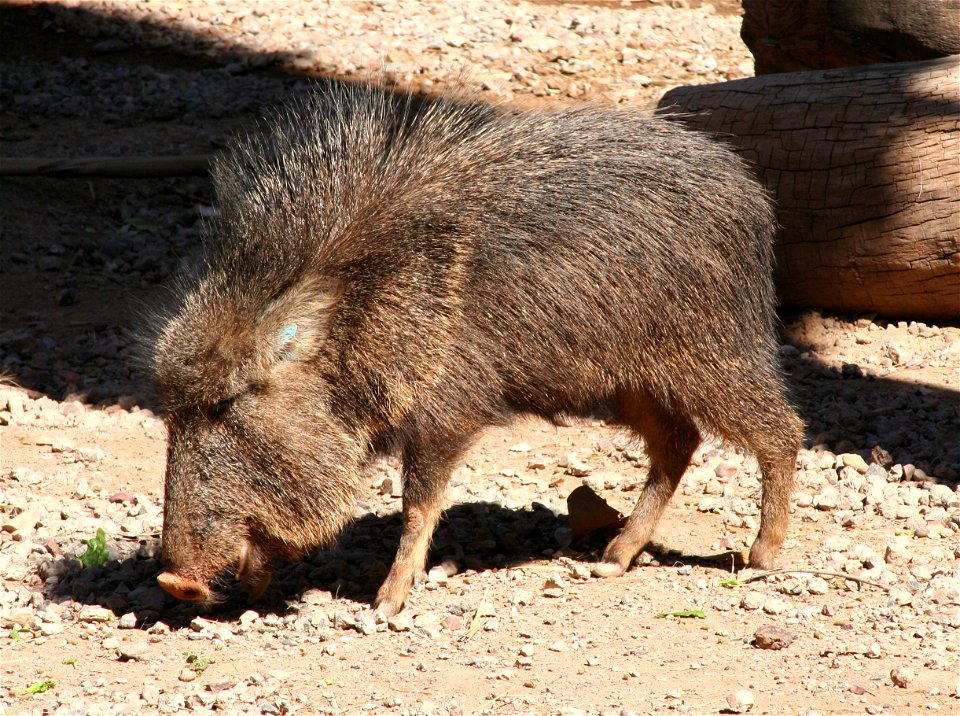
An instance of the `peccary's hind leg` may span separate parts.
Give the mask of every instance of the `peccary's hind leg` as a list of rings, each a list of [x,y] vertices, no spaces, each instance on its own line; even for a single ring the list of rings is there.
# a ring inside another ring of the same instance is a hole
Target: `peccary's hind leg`
[[[761,523],[758,535],[750,549],[749,566],[766,570],[773,567],[786,536],[795,470],[796,457],[803,435],[803,423],[785,400],[774,402],[767,417],[767,430],[754,432],[754,438],[745,447],[756,455],[762,471]]]
[[[674,492],[701,438],[696,426],[685,416],[669,412],[651,397],[642,394],[626,396],[620,400],[616,410],[618,420],[627,425],[644,439],[651,464],[649,475],[633,512],[621,532],[610,543],[604,552],[602,561],[592,566],[594,576],[603,577],[618,576],[624,573],[649,540],[666,506]]]
[[[431,538],[443,509],[443,494],[456,456],[440,457],[420,449],[406,449],[403,459],[403,530],[395,560],[376,597],[375,608],[385,616],[392,616],[399,612],[405,603],[414,580],[424,571]]]

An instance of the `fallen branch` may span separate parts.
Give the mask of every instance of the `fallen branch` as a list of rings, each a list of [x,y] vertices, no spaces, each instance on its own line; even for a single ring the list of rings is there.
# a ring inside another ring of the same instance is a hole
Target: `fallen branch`
[[[181,156],[137,157],[46,158],[0,158],[0,176],[103,177],[138,178],[205,175],[208,171],[211,156],[207,155],[182,155]]]
[[[470,625],[466,634],[460,638],[460,641],[466,641],[472,638],[484,625],[487,619],[493,616],[484,609],[487,605],[486,600],[487,594],[487,590],[485,590],[478,604]]]
[[[891,588],[877,582],[852,575],[846,573],[820,570],[806,569],[774,569],[752,575],[742,579],[737,578],[740,583],[745,584],[778,574],[793,574],[798,573],[813,574],[819,576],[828,576],[837,577],[872,586],[879,588],[885,592],[889,592]]]

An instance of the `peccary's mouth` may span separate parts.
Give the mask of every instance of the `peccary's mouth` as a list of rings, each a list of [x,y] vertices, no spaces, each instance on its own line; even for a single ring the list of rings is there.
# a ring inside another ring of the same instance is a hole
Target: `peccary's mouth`
[[[245,538],[241,544],[236,569],[236,577],[244,586],[250,600],[254,601],[263,595],[271,581],[274,569],[271,555],[251,539]],[[174,567],[163,572],[157,578],[159,585],[170,594],[178,599],[211,604],[220,600],[209,584],[209,579],[188,576],[189,568],[182,571]]]
[[[242,542],[236,575],[243,584],[251,600],[256,600],[265,592],[271,581],[274,572],[271,556],[250,539],[248,538]]]

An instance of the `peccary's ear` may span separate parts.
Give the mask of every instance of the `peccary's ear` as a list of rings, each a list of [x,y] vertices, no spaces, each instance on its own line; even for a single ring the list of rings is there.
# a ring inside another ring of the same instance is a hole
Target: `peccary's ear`
[[[310,280],[291,288],[273,302],[264,313],[261,324],[264,330],[263,339],[275,360],[279,362],[305,360],[317,352],[326,340],[330,319],[343,292],[341,281],[324,278]]]

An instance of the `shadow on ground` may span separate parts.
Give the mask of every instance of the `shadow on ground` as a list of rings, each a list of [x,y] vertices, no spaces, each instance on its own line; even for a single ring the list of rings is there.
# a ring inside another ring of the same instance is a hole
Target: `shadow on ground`
[[[1,254],[3,327],[0,336],[0,373],[6,381],[59,400],[71,397],[95,404],[137,404],[157,410],[157,397],[144,370],[136,367],[135,337],[141,314],[163,300],[163,285],[198,253],[203,212],[213,201],[207,177],[128,180],[8,177],[0,179],[3,213]],[[261,55],[242,46],[218,47],[215,36],[196,33],[184,47],[167,41],[169,28],[135,20],[118,12],[106,17],[83,7],[0,3],[0,28],[5,36],[0,61],[6,79],[0,91],[0,121],[4,156],[209,153],[223,146],[234,133],[253,124],[266,108],[322,79],[291,70],[292,54]],[[954,391],[840,373],[811,359],[793,358],[787,365],[810,440],[838,452],[849,450],[868,455],[879,445],[898,463],[912,463],[936,479],[955,483],[960,467],[960,394]]]
[[[271,586],[261,600],[251,604],[237,581],[227,574],[219,582],[221,600],[216,605],[206,606],[182,602],[164,593],[155,580],[162,567],[155,556],[159,549],[156,535],[145,540],[139,550],[97,566],[82,568],[77,560],[63,558],[48,565],[41,574],[58,574],[59,579],[47,588],[47,597],[55,602],[68,599],[87,605],[101,605],[118,616],[133,611],[138,617],[138,626],[147,626],[159,620],[174,628],[186,626],[196,616],[233,622],[247,609],[283,617],[297,612],[296,603],[310,590],[322,590],[341,598],[369,605],[388,570],[400,541],[401,517],[396,513],[380,517],[370,514],[349,525],[336,545],[295,563],[279,563]],[[556,515],[544,506],[534,505],[532,509],[510,509],[486,503],[465,503],[448,508],[436,533],[428,563],[435,564],[453,558],[463,570],[483,571],[524,565],[548,558],[570,540],[566,515]],[[696,565],[728,572],[733,564],[741,565],[732,553],[709,555],[686,554],[651,545],[640,561],[645,566],[663,568]],[[580,562],[596,561],[613,532],[600,530],[577,541],[560,552]]]

